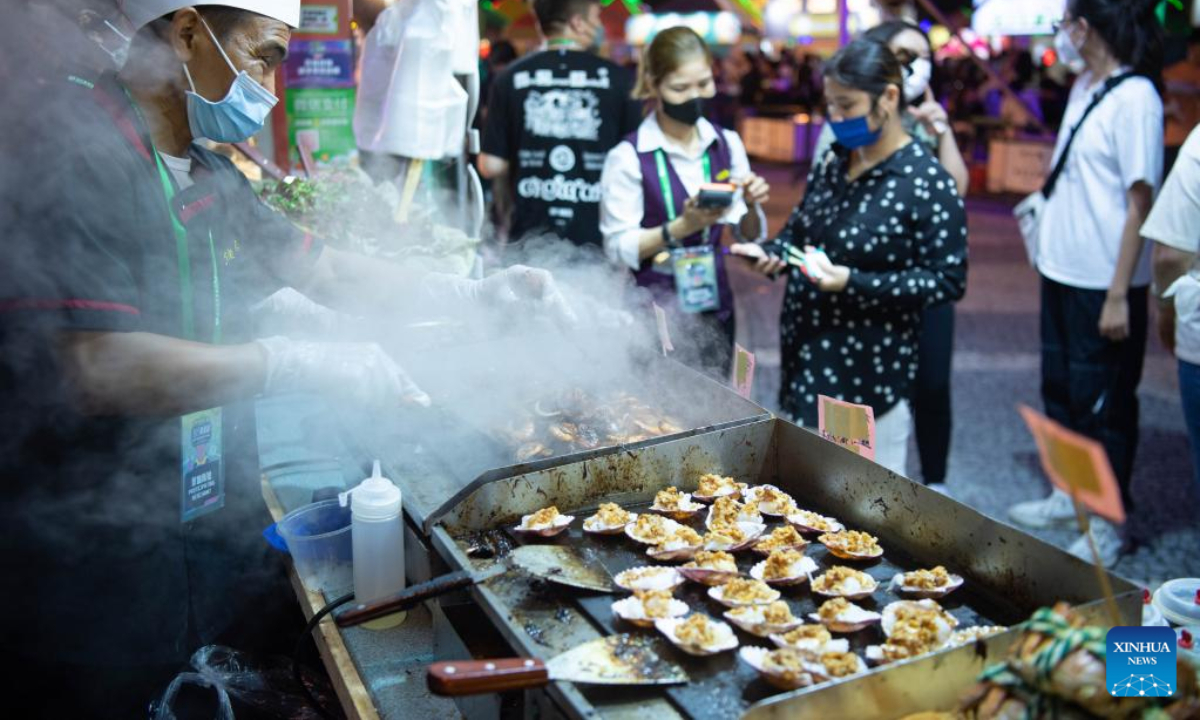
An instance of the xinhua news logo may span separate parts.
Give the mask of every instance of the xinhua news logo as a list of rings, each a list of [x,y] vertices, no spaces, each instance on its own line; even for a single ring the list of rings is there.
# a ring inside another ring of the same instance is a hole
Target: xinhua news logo
[[[1176,636],[1169,627],[1114,627],[1106,635],[1106,681],[1109,692],[1115,697],[1169,697],[1174,693],[1176,686]]]

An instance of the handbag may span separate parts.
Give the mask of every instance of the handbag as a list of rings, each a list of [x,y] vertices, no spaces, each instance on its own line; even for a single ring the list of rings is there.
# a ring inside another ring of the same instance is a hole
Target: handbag
[[[1046,204],[1053,193],[1058,180],[1065,167],[1071,146],[1088,115],[1094,110],[1109,92],[1136,73],[1128,72],[1108,78],[1099,92],[1095,94],[1080,119],[1072,129],[1061,154],[1041,190],[1032,193],[1015,206],[1013,213],[1018,225],[1018,229],[1023,239],[1030,264],[1036,268],[1038,256],[1040,224]]]

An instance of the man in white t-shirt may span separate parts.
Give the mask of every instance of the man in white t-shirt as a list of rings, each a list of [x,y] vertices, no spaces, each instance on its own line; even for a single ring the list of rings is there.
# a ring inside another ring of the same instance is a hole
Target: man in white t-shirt
[[[1200,491],[1200,261],[1197,254],[1200,249],[1200,128],[1190,133],[1154,207],[1142,230],[1142,235],[1154,242],[1153,258],[1154,294],[1159,303],[1159,336],[1165,346],[1175,354],[1178,360],[1181,397],[1191,445],[1196,487]]]
[[[1064,62],[1079,62],[1087,68],[1072,87],[1054,157],[1055,165],[1066,150],[1065,166],[1044,208],[1039,229],[1037,268],[1042,277],[1041,302],[1042,398],[1047,415],[1064,426],[1101,442],[1119,483],[1126,508],[1132,511],[1131,480],[1139,433],[1138,385],[1141,379],[1148,324],[1149,249],[1139,233],[1161,179],[1163,156],[1163,104],[1154,83],[1142,73],[1153,74],[1152,63],[1119,32],[1118,22],[1140,23],[1137,31],[1151,38],[1158,29],[1153,20],[1111,0],[1100,3],[1111,12],[1099,13],[1096,4],[1071,1],[1055,41]],[[1013,505],[1008,512],[1013,522],[1036,528],[1074,525],[1075,515],[1069,496],[1054,490],[1048,498]],[[1099,518],[1091,526],[1104,565],[1115,564],[1126,543],[1119,528]],[[1086,535],[1071,544],[1070,552],[1090,561],[1092,555]],[[1107,88],[1107,92],[1085,118],[1087,107]],[[1078,126],[1072,146],[1066,151],[1067,140]]]

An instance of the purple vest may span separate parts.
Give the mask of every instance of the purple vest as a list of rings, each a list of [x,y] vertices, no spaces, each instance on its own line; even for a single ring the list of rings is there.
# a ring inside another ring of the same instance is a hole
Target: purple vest
[[[655,151],[638,153],[641,171],[644,201],[643,228],[658,227],[669,221],[655,158]],[[720,242],[724,225],[717,224],[710,227],[707,232],[697,233],[679,241],[682,246],[712,245],[714,251],[720,304],[717,316],[725,321],[733,314],[733,298],[725,267],[726,254]],[[638,285],[649,289],[658,304],[666,309],[678,306],[674,276],[654,271],[652,258],[643,261],[639,269],[634,273]],[[731,153],[722,129],[714,124],[718,137],[707,150],[713,177],[732,169]],[[668,157],[666,164],[677,217],[681,213],[688,194]],[[638,133],[634,132],[625,138],[636,150]]]

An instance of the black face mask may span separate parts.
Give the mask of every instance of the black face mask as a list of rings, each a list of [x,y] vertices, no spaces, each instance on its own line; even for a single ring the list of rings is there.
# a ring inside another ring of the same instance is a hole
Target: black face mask
[[[664,114],[672,119],[689,126],[695,125],[704,113],[704,104],[705,98],[698,97],[681,103],[668,103],[664,98],[662,105]]]

